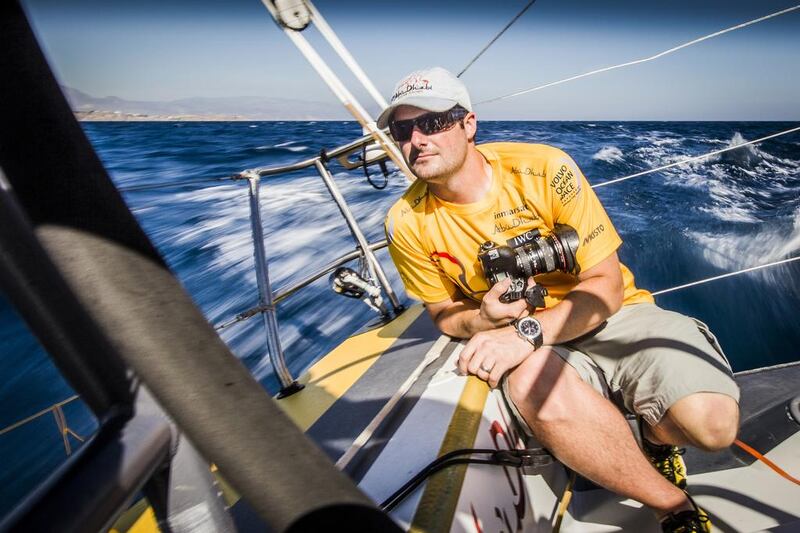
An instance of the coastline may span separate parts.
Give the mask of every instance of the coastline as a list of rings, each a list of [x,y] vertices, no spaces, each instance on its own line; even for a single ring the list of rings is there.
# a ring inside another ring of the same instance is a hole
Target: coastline
[[[238,115],[227,115],[217,114],[205,115],[177,114],[163,115],[157,114],[153,115],[147,114],[129,113],[102,111],[75,111],[75,115],[78,120],[84,122],[127,122],[131,121],[148,122],[155,122],[159,121],[168,122],[191,122],[218,121],[222,122],[245,121],[249,121],[253,119]]]
[[[355,122],[355,118],[346,116],[339,118],[323,117],[312,115],[298,117],[229,115],[221,114],[153,114],[129,113],[106,111],[74,111],[75,117],[81,122],[265,122],[279,121],[284,122]],[[695,123],[700,124],[735,124],[758,123],[792,124],[797,121],[789,120],[745,119],[729,120],[709,120],[687,119],[663,120],[659,119],[641,120],[593,120],[589,119],[573,120],[530,120],[482,119],[482,123],[516,122],[523,123],[531,122],[561,124],[572,123],[602,124],[609,123],[617,123],[642,124],[646,123],[683,124]]]

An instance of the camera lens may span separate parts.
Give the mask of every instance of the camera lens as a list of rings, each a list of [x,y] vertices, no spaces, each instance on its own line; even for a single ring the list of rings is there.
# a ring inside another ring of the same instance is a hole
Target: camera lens
[[[580,269],[575,256],[580,241],[577,232],[569,226],[557,224],[552,232],[545,236],[536,235],[529,241],[517,247],[499,246],[490,241],[481,245],[478,257],[487,280],[493,285],[508,277],[517,283],[523,284],[520,290],[510,288],[503,298],[507,301],[521,298],[526,291],[528,277],[560,270],[565,273],[579,274]]]
[[[567,273],[573,272],[576,268],[575,254],[579,241],[577,234],[571,227],[558,224],[552,233],[544,237],[537,238],[517,248],[517,265],[520,273],[529,276],[552,272],[557,270]]]

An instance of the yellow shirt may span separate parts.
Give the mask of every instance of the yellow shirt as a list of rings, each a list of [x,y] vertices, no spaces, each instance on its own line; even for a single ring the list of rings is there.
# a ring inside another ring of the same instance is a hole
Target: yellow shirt
[[[492,241],[500,245],[515,245],[514,238],[537,229],[544,235],[551,232],[556,223],[567,224],[577,231],[579,238],[576,260],[583,272],[610,256],[622,242],[601,204],[578,167],[565,152],[547,145],[515,143],[491,143],[476,147],[492,166],[492,186],[483,199],[471,204],[457,204],[444,201],[429,192],[424,181],[416,180],[388,212],[385,225],[390,253],[409,294],[428,303],[460,299],[462,294],[479,301],[489,288],[477,256],[481,243]],[[546,307],[553,307],[579,282],[576,275],[557,272],[536,276],[536,282],[547,288]],[[624,286],[624,305],[654,301],[649,292],[635,287],[633,275],[627,267],[620,265]]]

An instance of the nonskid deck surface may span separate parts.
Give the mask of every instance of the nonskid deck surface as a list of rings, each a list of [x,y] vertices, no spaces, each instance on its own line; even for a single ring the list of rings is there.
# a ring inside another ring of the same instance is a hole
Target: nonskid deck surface
[[[375,502],[380,502],[442,453],[462,448],[504,449],[523,446],[498,391],[492,391],[480,380],[458,375],[453,368],[462,345],[454,341],[445,344],[421,306],[414,306],[392,324],[351,338],[315,366],[302,378],[308,388],[280,404],[334,460],[340,458],[398,388],[419,365],[436,344],[441,355],[424,372],[345,470]],[[394,510],[392,516],[406,528],[423,531],[551,531],[569,474],[561,464],[555,463],[524,476],[517,469],[488,465],[456,466],[434,475]],[[718,531],[760,531],[800,521],[800,489],[745,453],[736,450],[707,454],[692,450],[685,455],[689,472],[689,490],[708,511]],[[739,437],[795,476],[800,469],[800,427],[785,415],[785,403],[796,393],[800,377],[800,363],[737,375],[742,391],[742,423]],[[577,483],[560,531],[659,531],[653,515],[639,503],[625,499],[584,481]]]

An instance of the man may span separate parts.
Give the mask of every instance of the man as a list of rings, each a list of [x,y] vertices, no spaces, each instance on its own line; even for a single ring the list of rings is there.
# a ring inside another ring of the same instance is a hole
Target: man
[[[476,120],[465,85],[444,69],[434,68],[412,73],[398,83],[389,106],[378,119],[379,128],[387,126],[417,179],[390,211],[385,222],[390,251],[408,292],[423,301],[436,325],[444,334],[469,339],[459,358],[459,368],[488,382],[493,387],[502,386],[510,407],[524,428],[566,465],[603,487],[641,502],[654,510],[665,531],[710,531],[708,518],[681,489],[685,484],[685,470],[676,445],[691,444],[709,451],[730,446],[738,428],[738,391],[729,366],[710,333],[688,317],[657,308],[650,293],[636,287],[632,273],[618,261],[619,236],[580,170],[564,152],[550,146],[515,143],[475,144]],[[553,272],[536,276],[535,281],[549,290],[545,309],[530,309],[524,299],[504,304],[499,297],[510,287],[508,279],[489,287],[477,256],[484,241],[513,246],[535,233],[549,234],[557,224],[566,224],[578,232],[579,244],[575,254],[580,274]],[[641,416],[645,458],[619,408]]]

